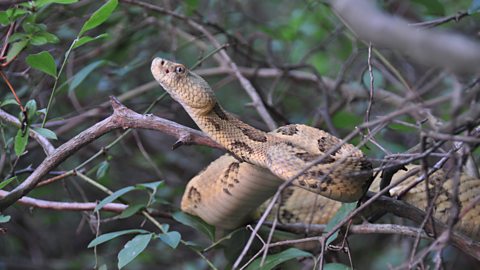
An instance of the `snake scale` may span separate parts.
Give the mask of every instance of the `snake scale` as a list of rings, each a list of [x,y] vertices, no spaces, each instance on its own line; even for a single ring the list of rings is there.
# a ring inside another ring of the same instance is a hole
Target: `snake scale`
[[[359,200],[367,190],[373,180],[372,165],[360,150],[324,131],[304,125],[294,124],[281,127],[268,133],[255,128],[241,121],[220,106],[211,88],[205,80],[182,65],[162,58],[157,58],[152,61],[151,71],[155,79],[170,95],[173,99],[179,102],[199,127],[210,137],[224,147],[229,153],[218,158],[188,183],[181,204],[181,210],[200,217],[208,223],[223,228],[235,228],[245,223],[259,206],[275,193],[279,186],[286,181],[291,181],[291,186],[284,190],[280,212],[281,221],[290,222],[325,223],[333,216],[343,202],[353,202]],[[434,217],[444,222],[449,218],[451,181],[441,171],[434,174],[431,189],[439,185],[441,190],[436,202]],[[480,239],[479,205],[475,205],[456,225],[456,229],[476,239]],[[462,176],[459,192],[460,206],[468,204],[476,195],[480,194],[480,179]],[[428,201],[424,186],[419,184],[401,199],[424,210]],[[390,192],[394,195],[403,191],[401,186]],[[413,176],[405,182],[416,180]],[[401,176],[395,175],[393,181]]]

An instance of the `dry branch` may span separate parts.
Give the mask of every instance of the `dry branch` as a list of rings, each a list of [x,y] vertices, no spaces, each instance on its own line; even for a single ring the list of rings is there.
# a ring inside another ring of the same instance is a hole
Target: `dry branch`
[[[223,148],[201,132],[190,128],[185,127],[174,122],[151,115],[141,115],[123,106],[119,101],[112,97],[111,102],[114,111],[112,115],[87,129],[57,148],[52,154],[46,157],[43,161],[27,179],[14,189],[0,201],[0,211],[4,210],[36,187],[41,180],[48,172],[56,167],[60,164],[67,158],[86,145],[105,134],[115,129],[121,128],[125,129],[130,128],[138,128],[154,130],[159,130],[168,135],[176,137],[181,144],[200,144],[218,148]]]

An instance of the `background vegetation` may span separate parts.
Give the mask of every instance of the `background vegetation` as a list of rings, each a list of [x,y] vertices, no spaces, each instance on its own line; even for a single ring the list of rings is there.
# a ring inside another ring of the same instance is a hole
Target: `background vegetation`
[[[375,136],[361,148],[378,167],[388,158],[420,159],[424,149],[414,148],[426,137],[441,142],[450,140],[435,135],[455,134],[470,138],[464,152],[449,160],[446,166],[455,167],[455,159],[462,160],[470,166],[469,172],[476,172],[475,161],[478,157],[478,68],[470,68],[469,63],[440,63],[447,55],[429,56],[430,62],[409,55],[409,51],[368,42],[358,38],[348,27],[338,8],[324,1],[142,1],[38,0],[34,1],[0,1],[1,46],[0,137],[0,199],[33,175],[54,149],[112,114],[108,96],[118,97],[123,104],[138,113],[147,112],[189,127],[196,127],[178,103],[173,102],[153,80],[150,71],[150,62],[156,55],[197,67],[195,71],[210,83],[224,107],[252,125],[265,130],[288,123],[303,123],[323,129],[342,138],[369,120],[385,119],[352,139],[351,143],[358,144],[370,131]],[[42,182],[28,193],[29,200],[19,201],[9,208],[0,202],[0,243],[0,269],[113,269],[124,266],[128,269],[185,269],[230,268],[249,237],[249,229],[241,228],[220,241],[215,240],[214,229],[201,221],[179,212],[179,202],[187,181],[224,151],[203,145],[183,146],[171,151],[178,138],[158,131],[139,129],[115,129],[80,149],[71,151],[62,163],[42,178]],[[287,260],[282,269],[312,268],[321,253],[328,269],[385,269],[389,267],[437,268],[474,267],[478,262],[464,251],[442,242],[440,248],[431,249],[432,239],[421,241],[415,249],[415,238],[399,235],[354,234],[349,237],[348,248],[328,251],[272,248],[266,262],[272,267]],[[452,1],[430,0],[376,2],[383,13],[408,19],[413,30],[444,31],[455,40],[455,32],[478,40],[479,31],[478,1]],[[436,162],[453,147],[446,142],[429,161]],[[242,75],[247,78],[255,90],[249,93],[239,80]],[[241,76],[234,74],[235,68],[219,50],[219,44],[236,65]],[[277,231],[279,239],[290,239],[293,234]],[[397,217],[388,216],[386,222],[402,223]],[[420,43],[415,45],[421,53],[430,51]],[[102,206],[114,201],[118,203],[102,210]],[[255,254],[253,247],[248,258]]]

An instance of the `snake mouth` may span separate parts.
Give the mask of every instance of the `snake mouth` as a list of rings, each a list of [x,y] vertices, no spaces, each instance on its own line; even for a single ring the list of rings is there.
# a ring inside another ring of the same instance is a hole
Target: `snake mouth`
[[[160,82],[162,80],[160,80],[164,75],[162,71],[162,67],[164,66],[165,62],[165,60],[161,58],[157,57],[158,58],[153,59],[151,66],[151,71],[155,79]],[[168,68],[167,69],[168,71]]]

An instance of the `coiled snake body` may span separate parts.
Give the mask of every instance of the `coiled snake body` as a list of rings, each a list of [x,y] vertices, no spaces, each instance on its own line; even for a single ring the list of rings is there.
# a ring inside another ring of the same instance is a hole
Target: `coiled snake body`
[[[228,113],[219,105],[211,88],[201,77],[190,71],[183,65],[159,58],[152,61],[151,72],[160,85],[178,102],[182,105],[199,127],[213,139],[226,148],[230,154],[225,155],[210,164],[207,168],[188,183],[181,205],[182,210],[200,217],[209,223],[224,228],[234,228],[242,224],[257,207],[271,196],[284,181],[290,181],[294,187],[287,190],[287,200],[282,214],[286,219],[298,221],[307,220],[308,215],[310,222],[325,223],[341,205],[336,201],[349,202],[357,201],[366,191],[372,182],[372,166],[361,151],[324,131],[303,125],[287,125],[267,133],[250,126]],[[313,202],[320,206],[312,216],[306,211]],[[478,231],[478,227],[469,226],[469,232]]]

